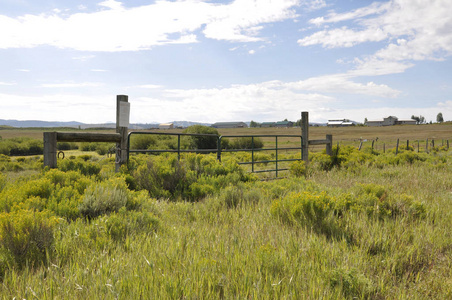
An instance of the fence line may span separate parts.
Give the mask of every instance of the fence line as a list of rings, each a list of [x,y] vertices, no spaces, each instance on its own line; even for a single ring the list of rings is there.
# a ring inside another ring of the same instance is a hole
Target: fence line
[[[424,141],[425,140],[415,140],[410,143],[410,139],[407,139],[406,142],[405,149],[407,149],[411,147],[419,153],[423,147],[421,149],[421,145]],[[428,137],[425,141],[425,149],[424,153],[429,153],[431,149],[435,149],[435,139],[428,139]],[[441,139],[441,145],[438,143],[436,143],[436,147],[446,147],[447,151],[449,148],[449,139]],[[404,144],[401,139],[397,139],[394,149],[395,149],[395,153],[398,154],[399,150],[401,144]],[[372,142],[371,146],[372,150],[376,150],[376,140],[372,140],[371,143]],[[364,142],[366,141],[362,140],[361,139],[358,149],[361,150]],[[383,153],[385,153],[386,152],[387,144],[383,142]]]

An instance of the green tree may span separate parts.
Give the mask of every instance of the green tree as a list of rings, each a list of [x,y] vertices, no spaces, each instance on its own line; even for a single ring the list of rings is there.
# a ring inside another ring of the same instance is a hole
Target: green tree
[[[188,146],[191,149],[217,149],[218,134],[219,136],[218,130],[212,127],[200,125],[194,125],[186,128],[182,133],[193,134],[204,134],[202,135],[187,136]]]
[[[260,123],[256,122],[252,120],[250,123],[250,127],[254,128],[255,127],[260,127]]]
[[[411,119],[416,120],[417,124],[422,124],[426,123],[425,117],[421,115],[417,116],[412,115],[411,118]]]
[[[441,112],[440,111],[437,115],[436,120],[439,124],[440,123],[444,122],[443,116]]]

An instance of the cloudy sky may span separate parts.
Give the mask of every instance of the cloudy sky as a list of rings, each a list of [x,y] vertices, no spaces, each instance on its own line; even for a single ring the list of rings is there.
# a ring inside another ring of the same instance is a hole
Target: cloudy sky
[[[398,0],[384,1],[350,0],[143,0],[116,1],[66,0],[0,0],[0,119],[63,121],[77,121],[89,123],[101,123],[115,120],[116,94],[128,94],[131,105],[130,121],[134,123],[166,122],[180,120],[205,122],[228,121],[277,121],[287,118],[294,121],[300,118],[301,111],[310,111],[310,121],[321,122],[336,118],[346,118],[361,122],[393,115],[403,119],[422,114],[427,121],[436,121],[436,115],[441,111],[445,120],[452,120],[452,6],[449,0]]]

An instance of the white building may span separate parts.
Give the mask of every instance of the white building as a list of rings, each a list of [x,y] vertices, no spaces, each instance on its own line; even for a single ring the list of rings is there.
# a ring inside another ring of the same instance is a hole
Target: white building
[[[399,120],[397,117],[393,116],[388,116],[388,117],[378,120],[371,120],[366,122],[367,127],[368,126],[384,126],[403,125],[415,125],[417,124],[416,120],[409,119]]]
[[[347,119],[337,119],[333,120],[328,120],[327,125],[329,127],[345,127],[352,126],[356,125],[356,122],[351,121]]]
[[[159,124],[158,128],[161,129],[172,129],[174,128],[174,124],[172,123],[161,123],[163,124]]]

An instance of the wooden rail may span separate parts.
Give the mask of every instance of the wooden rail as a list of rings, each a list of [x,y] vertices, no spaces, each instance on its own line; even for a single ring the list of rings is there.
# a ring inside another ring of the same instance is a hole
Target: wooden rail
[[[128,105],[128,96],[124,95],[117,95],[116,133],[84,133],[78,132],[44,132],[44,165],[53,168],[57,168],[57,142],[112,142],[116,143],[116,171],[119,171],[120,165],[127,162],[127,145],[128,119],[128,115],[124,116],[121,112],[120,107],[124,104]]]

